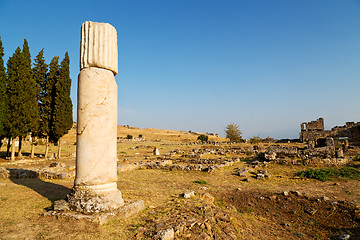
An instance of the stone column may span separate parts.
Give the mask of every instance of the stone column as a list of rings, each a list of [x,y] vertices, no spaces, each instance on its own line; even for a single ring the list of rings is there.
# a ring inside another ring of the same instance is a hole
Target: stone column
[[[118,73],[117,48],[117,34],[115,28],[109,24],[105,23],[98,23],[88,21],[82,24],[81,35],[80,64],[80,73],[78,79],[77,135],[76,160],[76,174],[73,191],[68,197],[68,201],[72,210],[87,213],[105,212],[115,210],[124,204],[121,193],[117,188],[117,86],[114,75]]]

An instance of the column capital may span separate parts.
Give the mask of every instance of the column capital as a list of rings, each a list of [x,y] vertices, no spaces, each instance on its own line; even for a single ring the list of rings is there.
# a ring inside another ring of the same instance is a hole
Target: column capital
[[[118,72],[118,60],[117,37],[117,33],[115,28],[111,25],[107,23],[101,23],[95,22],[87,21],[82,24],[81,31],[80,56],[80,70],[89,67],[97,67],[105,69],[112,71],[115,76]]]

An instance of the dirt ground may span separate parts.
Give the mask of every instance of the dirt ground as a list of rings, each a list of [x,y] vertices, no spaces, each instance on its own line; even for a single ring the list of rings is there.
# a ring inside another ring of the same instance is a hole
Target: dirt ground
[[[253,177],[258,168],[252,168],[248,161],[241,161],[231,166],[227,166],[209,173],[197,171],[174,171],[155,169],[135,170],[119,173],[118,187],[121,191],[125,200],[139,199],[144,200],[146,208],[138,214],[128,219],[114,218],[102,226],[81,220],[59,218],[43,215],[52,208],[54,200],[64,199],[71,190],[74,179],[51,180],[47,179],[0,179],[0,239],[157,239],[159,232],[173,228],[176,239],[335,239],[344,234],[350,234],[352,239],[360,239],[360,222],[355,215],[355,208],[360,205],[360,180],[334,180],[325,182],[295,177],[295,173],[310,168],[305,166],[269,164],[266,168],[271,177],[264,180],[258,180]],[[127,141],[118,144],[119,164],[143,161],[146,156],[148,161],[157,161],[156,157],[152,156],[153,147],[158,147],[162,155],[176,149],[187,151],[196,148],[216,148],[212,145],[186,145],[178,144],[197,139],[187,132],[172,132],[168,130],[152,130],[131,129],[132,133],[145,135],[146,141]],[[29,149],[24,147],[25,156],[11,163],[5,158],[0,158],[0,167],[29,169],[48,165],[55,161],[62,162],[69,166],[75,166],[75,157],[71,153],[75,151],[74,136],[68,135],[63,146],[64,152],[62,159],[53,159],[45,161],[39,157],[33,160],[26,156]],[[249,168],[248,181],[234,174],[241,168]],[[178,197],[187,190],[195,191],[195,196],[189,199]],[[43,150],[41,146],[36,149],[38,157]],[[122,135],[127,136],[126,127],[122,127]],[[228,144],[215,147],[229,149]],[[360,162],[353,162],[354,166],[359,169]],[[248,158],[248,155],[238,155],[242,159]],[[249,145],[242,144],[234,147],[246,147]],[[4,155],[6,146],[0,149]],[[56,147],[52,146],[51,151],[56,152]],[[229,159],[235,155],[226,155]],[[174,138],[181,138],[176,142]]]

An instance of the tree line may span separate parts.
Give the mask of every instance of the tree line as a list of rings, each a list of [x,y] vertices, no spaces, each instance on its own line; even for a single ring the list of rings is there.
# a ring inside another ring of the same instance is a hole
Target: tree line
[[[25,38],[22,49],[18,46],[13,54],[8,60],[5,68],[4,59],[4,48],[0,37],[0,148],[4,139],[8,139],[7,156],[9,156],[9,149],[11,145],[11,160],[15,160],[15,140],[19,138],[18,156],[21,156],[22,140],[30,134],[31,138],[31,158],[34,157],[35,146],[38,139],[45,139],[45,159],[47,159],[50,142],[58,143],[58,157],[60,157],[61,147],[61,143],[60,138],[70,130],[73,124],[72,111],[72,102],[70,96],[71,81],[70,74],[70,61],[68,51],[60,64],[58,56],[52,58],[50,65],[46,64],[44,57],[44,49],[41,50],[35,58],[33,65],[27,40]]]

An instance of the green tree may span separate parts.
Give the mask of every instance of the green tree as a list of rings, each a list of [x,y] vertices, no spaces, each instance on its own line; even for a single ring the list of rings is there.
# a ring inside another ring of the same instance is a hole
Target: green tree
[[[53,111],[52,134],[51,136],[54,142],[58,142],[58,158],[62,157],[61,156],[61,137],[67,133],[71,128],[73,124],[72,111],[72,102],[70,96],[71,83],[70,72],[70,60],[67,51],[64,58],[61,62],[60,67],[59,77],[55,84],[54,106]]]
[[[198,136],[197,140],[199,140],[203,142],[207,142],[208,140],[208,136],[204,134],[202,134]]]
[[[19,150],[18,155],[21,156],[21,146],[22,138],[26,137],[29,132],[37,132],[39,127],[39,121],[40,119],[38,113],[38,107],[36,95],[36,83],[33,77],[31,66],[31,57],[29,48],[28,43],[26,39],[24,41],[23,48],[21,54],[21,65],[20,81],[22,84],[19,89],[19,92],[21,96],[21,100],[20,104],[22,105],[22,118],[21,118],[23,126],[22,127],[20,136],[19,141]]]
[[[42,114],[41,118],[42,122],[41,127],[42,132],[46,138],[45,149],[45,160],[48,156],[50,136],[52,136],[52,127],[54,119],[53,118],[55,102],[55,90],[56,92],[55,85],[59,78],[60,72],[59,61],[59,57],[55,56],[57,57],[53,57],[50,63],[49,70],[46,81],[45,86],[45,91],[42,93],[44,94],[42,102]]]
[[[242,140],[242,132],[240,130],[238,125],[234,123],[232,123],[227,125],[225,130],[226,136],[230,141],[231,142],[241,142]]]
[[[38,107],[38,115],[39,121],[38,128],[31,133],[33,133],[31,153],[31,159],[34,155],[35,138],[47,137],[49,133],[49,126],[50,104],[45,104],[47,103],[46,99],[47,95],[47,84],[48,66],[45,62],[44,55],[44,49],[42,49],[36,57],[34,61],[35,61],[34,66],[32,70],[33,78],[36,84],[36,96]]]
[[[6,101],[5,103],[6,98],[5,93],[6,95],[6,69],[5,69],[3,57],[4,57],[4,47],[3,49],[1,38],[0,39],[0,148],[2,145],[2,141],[5,136],[4,124]]]
[[[7,71],[6,94],[6,102],[5,119],[4,124],[7,137],[11,140],[11,160],[15,160],[15,139],[22,134],[21,131],[23,127],[22,114],[23,116],[22,96],[18,95],[20,94],[19,89],[22,83],[20,82],[21,70],[21,50],[19,46],[15,51],[13,55],[8,59],[7,64]]]

